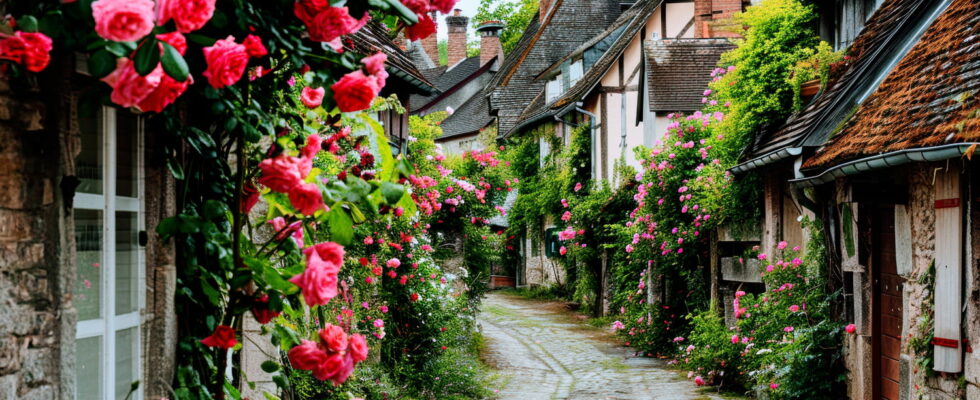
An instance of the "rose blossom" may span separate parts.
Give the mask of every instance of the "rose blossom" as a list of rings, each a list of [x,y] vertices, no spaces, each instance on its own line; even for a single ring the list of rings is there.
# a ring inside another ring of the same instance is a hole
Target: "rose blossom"
[[[268,52],[262,41],[257,35],[249,34],[243,41],[242,45],[244,45],[247,53],[249,57],[262,57],[268,54]]]
[[[307,86],[302,89],[300,99],[303,104],[308,108],[313,109],[320,106],[324,97],[325,93],[325,89],[321,87],[315,89]]]
[[[417,13],[418,21],[415,25],[407,26],[404,30],[407,38],[412,41],[420,40],[429,36],[436,32],[436,25],[431,16],[427,13]]]
[[[356,32],[367,23],[370,17],[366,11],[360,20],[351,16],[347,7],[333,7],[327,1],[319,0],[302,0],[294,3],[294,13],[306,26],[311,40],[322,42],[331,42],[344,35]]]
[[[201,340],[201,343],[209,347],[216,347],[226,349],[234,347],[237,343],[236,336],[234,330],[228,326],[224,325],[219,325],[211,335]]]
[[[212,17],[215,10],[215,6],[216,0],[157,0],[157,24],[162,25],[173,19],[178,31],[185,33],[191,32],[202,28]]]
[[[350,336],[348,343],[348,354],[352,357],[355,362],[360,362],[366,360],[369,350],[364,336],[359,334],[355,334]]]
[[[272,310],[269,307],[269,296],[265,294],[255,300],[251,311],[256,321],[262,324],[266,324],[276,317],[281,314],[281,312]]]
[[[92,13],[95,23],[95,31],[99,36],[108,40],[120,42],[128,42],[137,41],[151,32],[153,28],[154,12],[154,2],[149,0],[99,0],[91,3]]]
[[[51,39],[42,33],[33,33],[18,31],[13,35],[3,38],[0,42],[0,58],[7,59],[23,65],[28,71],[35,72],[39,72],[46,68],[50,60],[50,52],[53,48]]]
[[[293,187],[288,193],[290,202],[296,210],[305,215],[312,216],[317,211],[325,208],[320,187],[313,183],[303,183]]]
[[[348,345],[348,336],[341,327],[329,324],[324,329],[319,330],[320,343],[320,347],[327,352],[335,352],[333,353],[344,351]]]
[[[208,79],[209,84],[214,88],[219,89],[233,84],[241,78],[247,65],[249,57],[246,47],[244,45],[236,43],[233,36],[229,36],[225,39],[216,41],[214,45],[203,49],[204,54],[207,64],[207,69],[202,75]]]
[[[335,243],[327,242],[303,249],[307,259],[305,272],[291,278],[290,281],[301,288],[304,299],[309,306],[326,304],[337,295],[337,275],[342,264],[343,250],[341,246]]]
[[[343,112],[351,112],[363,110],[369,108],[373,100],[381,90],[375,77],[366,76],[363,72],[358,70],[345,75],[338,81],[331,86],[338,108]]]
[[[431,10],[437,10],[444,14],[449,14],[453,9],[457,1],[458,0],[430,0]]]
[[[326,360],[327,356],[324,352],[320,350],[316,343],[308,340],[302,340],[300,345],[296,346],[289,350],[287,356],[293,368],[305,370],[314,370]]]
[[[274,191],[284,193],[288,192],[294,187],[300,184],[304,176],[301,174],[300,165],[302,161],[298,158],[282,154],[273,158],[268,158],[259,163],[259,168],[262,172],[262,176],[258,180],[259,183],[268,187]]]
[[[122,107],[131,107],[136,106],[154,91],[160,84],[163,78],[164,73],[161,66],[158,65],[155,69],[145,76],[140,76],[136,71],[132,60],[125,58],[119,58],[117,61],[117,67],[113,72],[101,79],[109,85],[113,89],[109,99],[114,103]]]
[[[845,327],[845,331],[850,334],[852,334],[856,333],[856,325],[854,324],[849,324]]]

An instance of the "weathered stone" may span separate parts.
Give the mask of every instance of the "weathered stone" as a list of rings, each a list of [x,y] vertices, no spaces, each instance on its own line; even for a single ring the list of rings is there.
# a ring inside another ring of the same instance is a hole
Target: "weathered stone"
[[[36,239],[32,227],[34,221],[30,213],[8,210],[0,208],[0,242],[26,241],[27,240]]]
[[[10,272],[33,267],[41,263],[43,256],[44,245],[40,243],[20,243],[0,242],[0,272]]]

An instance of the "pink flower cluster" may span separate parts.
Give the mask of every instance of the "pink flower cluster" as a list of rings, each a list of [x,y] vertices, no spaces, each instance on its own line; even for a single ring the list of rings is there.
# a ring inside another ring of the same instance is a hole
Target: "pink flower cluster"
[[[291,282],[300,288],[305,302],[310,306],[327,304],[333,298],[337,296],[338,273],[343,265],[344,250],[341,245],[331,242],[323,242],[307,248],[303,250],[306,260],[306,268],[304,272],[291,278]]]
[[[343,384],[352,373],[356,364],[367,359],[369,350],[366,340],[363,335],[357,334],[349,335],[339,326],[327,324],[325,328],[319,331],[319,343],[303,339],[301,344],[290,349],[287,355],[293,368],[312,371],[314,377],[320,380],[329,380],[336,385]]]
[[[326,209],[320,189],[316,183],[303,182],[312,169],[313,159],[322,147],[323,139],[318,135],[314,134],[307,137],[307,143],[301,151],[301,157],[289,156],[284,152],[275,157],[268,158],[259,163],[259,168],[262,172],[262,176],[258,179],[259,183],[268,187],[274,191],[287,194],[291,203],[296,210],[305,215],[311,216],[317,211]]]

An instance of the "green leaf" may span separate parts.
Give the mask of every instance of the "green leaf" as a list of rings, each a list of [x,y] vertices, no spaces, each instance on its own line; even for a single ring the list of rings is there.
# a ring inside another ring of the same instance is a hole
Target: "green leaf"
[[[383,182],[381,186],[381,192],[387,204],[391,205],[395,205],[401,199],[405,192],[404,186],[399,184],[388,182]]]
[[[161,42],[163,45],[163,54],[161,60],[160,59],[164,71],[175,80],[179,82],[185,82],[189,75],[189,68],[184,58],[180,54],[176,48],[165,42]]]
[[[223,202],[216,200],[211,199],[206,201],[205,206],[205,218],[212,220],[224,217],[228,211],[227,206]]]
[[[17,20],[17,25],[20,30],[26,32],[38,32],[38,20],[33,16],[29,15],[25,15]]]
[[[104,77],[111,73],[116,68],[116,61],[117,57],[105,49],[101,49],[91,54],[87,61],[88,70],[91,76],[98,78]]]
[[[401,3],[399,0],[387,0],[388,4],[390,5],[397,15],[411,25],[418,23],[418,18],[415,12],[412,11]]]
[[[332,208],[328,214],[328,221],[330,234],[333,241],[345,246],[349,245],[353,240],[353,222],[349,215],[344,211],[339,203]]]
[[[160,61],[160,55],[156,40],[153,38],[149,38],[143,42],[141,46],[137,50],[133,60],[135,69],[138,74],[142,76],[146,76],[154,70]]]
[[[108,51],[114,54],[118,57],[128,57],[136,50],[136,46],[134,42],[107,42],[109,43],[105,46]]]
[[[165,240],[178,232],[178,217],[175,216],[166,218],[160,221],[156,228],[156,232],[162,236]]]
[[[268,373],[272,373],[277,371],[280,369],[280,365],[277,363],[271,360],[267,360],[263,362],[262,362],[260,366],[262,370]]]

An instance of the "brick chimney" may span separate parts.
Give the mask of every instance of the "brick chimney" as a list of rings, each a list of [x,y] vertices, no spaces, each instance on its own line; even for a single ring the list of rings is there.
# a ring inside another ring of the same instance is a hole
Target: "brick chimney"
[[[470,18],[461,15],[461,9],[455,9],[453,15],[445,17],[448,30],[447,57],[447,65],[452,66],[466,58],[467,46],[467,26]]]
[[[500,63],[500,59],[504,56],[502,47],[499,36],[504,26],[502,22],[498,21],[485,21],[476,29],[480,38],[480,66],[484,65],[495,57],[499,56],[496,62],[498,66]],[[491,67],[493,70],[495,67]]]
[[[438,44],[437,31],[429,36],[421,40],[422,47],[424,51],[432,61],[434,65],[439,65],[439,57]],[[434,21],[437,17],[437,13],[433,11],[431,15]],[[438,29],[438,24],[436,24],[436,28]]]
[[[724,37],[736,37],[739,35],[718,28],[728,20],[736,13],[742,11],[743,0],[695,0],[695,37],[701,38]]]

